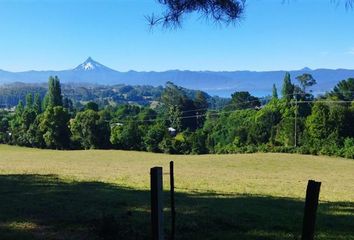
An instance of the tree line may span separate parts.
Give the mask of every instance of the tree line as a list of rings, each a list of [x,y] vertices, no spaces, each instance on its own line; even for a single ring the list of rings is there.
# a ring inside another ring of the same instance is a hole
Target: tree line
[[[272,94],[269,98],[263,99],[253,96],[248,92],[234,92],[230,102],[221,110],[211,110],[206,93],[199,91],[187,94],[185,89],[168,82],[162,92],[159,104],[154,108],[125,104],[117,106],[108,106],[100,107],[96,102],[90,102],[80,109],[73,106],[71,99],[62,97],[60,81],[57,77],[49,77],[48,90],[43,98],[38,94],[27,94],[25,103],[19,102],[14,113],[4,111],[0,113],[0,143],[4,143],[31,147],[57,149],[119,149],[169,153],[174,154],[236,153],[267,152],[283,152],[331,155],[354,158],[354,79],[341,80],[329,93],[315,97],[309,89],[317,82],[309,73],[296,77],[298,84],[292,82],[290,74],[286,73],[280,95],[274,84]]]
[[[83,108],[85,103],[92,101],[98,104],[102,109],[108,105],[116,105],[133,104],[143,106],[148,106],[159,101],[164,90],[163,86],[135,85],[136,86],[122,84],[112,85],[85,84],[79,83],[73,84],[68,83],[64,84],[61,84],[61,89],[63,96],[64,96],[72,101],[75,108],[79,109]],[[10,109],[16,106],[21,99],[24,103],[28,93],[38,93],[41,99],[43,99],[48,89],[47,83],[23,83],[17,82],[0,86],[0,109],[5,108]],[[215,96],[211,96],[205,93],[208,100],[209,107],[215,109],[223,108],[229,99]],[[187,95],[188,96],[195,96],[195,90],[183,88]]]

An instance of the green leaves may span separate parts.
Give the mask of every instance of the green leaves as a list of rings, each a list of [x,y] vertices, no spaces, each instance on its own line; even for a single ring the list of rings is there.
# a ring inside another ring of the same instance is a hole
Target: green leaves
[[[54,149],[68,149],[70,146],[70,132],[68,126],[68,124],[70,117],[66,109],[60,106],[54,107],[48,107],[44,113],[41,120],[39,127],[43,135],[46,147]]]
[[[48,85],[48,91],[46,97],[46,103],[45,108],[48,107],[62,106],[63,105],[61,91],[61,87],[59,79],[57,76],[53,77],[52,76],[49,78]]]
[[[309,87],[310,87],[316,84],[317,83],[316,81],[311,74],[310,74],[305,73],[301,75],[296,77],[296,78],[299,82],[301,86],[304,93],[306,93],[306,88]]]
[[[70,123],[70,128],[72,135],[72,140],[82,147],[86,149],[105,148],[109,147],[109,141],[110,129],[108,123],[104,122],[101,118],[98,112],[93,110],[89,109],[82,112],[79,112],[76,116]]]

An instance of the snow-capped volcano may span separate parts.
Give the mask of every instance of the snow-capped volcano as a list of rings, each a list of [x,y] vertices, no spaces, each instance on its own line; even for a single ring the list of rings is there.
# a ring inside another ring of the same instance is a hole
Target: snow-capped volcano
[[[95,61],[90,57],[88,57],[88,59],[84,62],[75,68],[74,70],[79,71],[91,71],[108,70],[113,71],[113,70]]]

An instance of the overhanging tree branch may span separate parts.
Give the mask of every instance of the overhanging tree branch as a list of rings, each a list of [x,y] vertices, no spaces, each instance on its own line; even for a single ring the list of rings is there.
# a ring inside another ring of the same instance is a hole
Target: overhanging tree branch
[[[246,0],[156,0],[159,4],[163,5],[166,9],[166,11],[158,15],[152,14],[145,17],[150,25],[151,26],[161,25],[166,28],[173,28],[180,27],[182,23],[184,16],[193,13],[197,13],[201,15],[201,17],[211,21],[215,23],[226,25],[235,24],[241,19],[245,9]],[[352,9],[354,6],[354,0],[329,0],[331,3],[340,4],[344,3],[346,9]],[[293,0],[282,0],[282,2],[290,2]]]
[[[245,0],[157,0],[158,2],[166,7],[166,11],[160,15],[153,14],[146,17],[146,18],[151,26],[160,25],[167,28],[174,27],[180,27],[184,16],[191,13],[196,12],[202,15],[205,19],[214,21],[215,23],[219,23],[228,25],[237,22],[241,17],[244,11],[245,5]]]

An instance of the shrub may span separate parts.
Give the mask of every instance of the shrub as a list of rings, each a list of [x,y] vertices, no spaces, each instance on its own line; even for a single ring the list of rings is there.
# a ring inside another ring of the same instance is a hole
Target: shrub
[[[344,146],[342,150],[342,156],[348,158],[354,159],[354,138],[346,138],[344,141]]]

